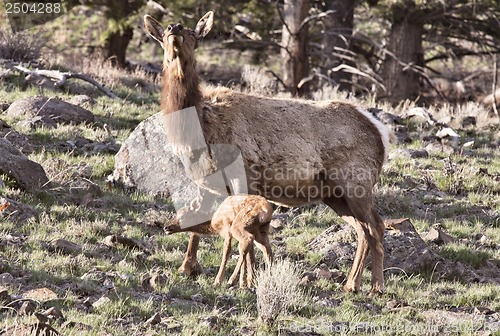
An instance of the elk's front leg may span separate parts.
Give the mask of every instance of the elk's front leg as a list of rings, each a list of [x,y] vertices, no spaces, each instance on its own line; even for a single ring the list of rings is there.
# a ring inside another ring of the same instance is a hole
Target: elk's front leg
[[[203,273],[203,269],[197,260],[197,252],[200,240],[200,236],[194,233],[191,233],[189,242],[187,250],[182,264],[178,270],[179,273],[184,274],[190,276],[195,276]]]

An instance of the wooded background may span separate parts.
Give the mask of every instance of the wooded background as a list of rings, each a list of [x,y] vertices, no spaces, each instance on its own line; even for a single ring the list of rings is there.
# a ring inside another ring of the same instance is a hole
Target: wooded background
[[[138,46],[130,43],[139,36],[139,45],[148,39],[142,27],[142,17],[146,12],[164,23],[182,22],[186,26],[193,27],[198,19],[208,10],[213,10],[216,16],[215,27],[205,43],[217,42],[221,48],[256,51],[252,61],[259,66],[267,66],[271,59],[277,59],[281,67],[269,72],[294,96],[309,97],[312,91],[327,85],[358,94],[370,94],[381,100],[396,104],[406,99],[433,102],[437,99],[452,102],[461,102],[491,94],[500,46],[500,3],[496,0],[325,0],[321,1],[307,0],[167,0],[150,1],[142,0],[115,1],[111,0],[79,0],[70,3],[80,9],[69,14],[78,27],[74,38],[64,42],[66,49],[86,47],[85,52],[97,53],[118,67],[129,67],[127,51]],[[86,40],[75,38],[81,29],[86,29]]]

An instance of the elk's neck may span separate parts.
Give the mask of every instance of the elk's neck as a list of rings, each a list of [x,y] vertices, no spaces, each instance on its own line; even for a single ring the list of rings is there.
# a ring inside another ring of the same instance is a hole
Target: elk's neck
[[[168,63],[165,61],[164,66],[162,84],[163,84],[161,105],[163,113],[168,114],[190,107],[195,107],[199,111],[202,97],[199,78],[196,71],[196,63],[194,62],[185,63],[178,58]]]

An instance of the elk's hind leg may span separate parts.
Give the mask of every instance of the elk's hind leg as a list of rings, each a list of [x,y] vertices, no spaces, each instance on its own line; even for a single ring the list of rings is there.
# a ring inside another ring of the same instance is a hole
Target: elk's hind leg
[[[384,289],[383,263],[384,261],[384,245],[383,245],[385,225],[380,217],[373,207],[373,201],[371,197],[366,197],[362,198],[351,198],[346,200],[354,216],[364,232],[372,258],[371,265],[372,276],[371,281],[372,285],[370,295],[383,293]]]
[[[323,202],[331,208],[345,221],[355,229],[358,239],[356,252],[352,267],[345,285],[344,286],[344,290],[350,292],[357,292],[360,290],[362,275],[368,253],[369,243],[362,225],[355,217],[348,204],[344,198],[331,197],[323,200]]]

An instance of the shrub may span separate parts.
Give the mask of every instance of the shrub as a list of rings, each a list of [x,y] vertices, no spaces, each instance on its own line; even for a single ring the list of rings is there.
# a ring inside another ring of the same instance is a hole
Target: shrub
[[[292,263],[286,260],[280,260],[273,263],[272,267],[258,272],[256,280],[257,309],[259,318],[268,326],[273,326],[280,314],[288,309],[308,302],[308,297],[300,286],[300,273],[297,267]]]
[[[30,62],[39,60],[41,56],[41,51],[47,41],[43,38],[25,33],[13,33],[13,34],[0,30],[0,58],[12,60],[18,62]]]

